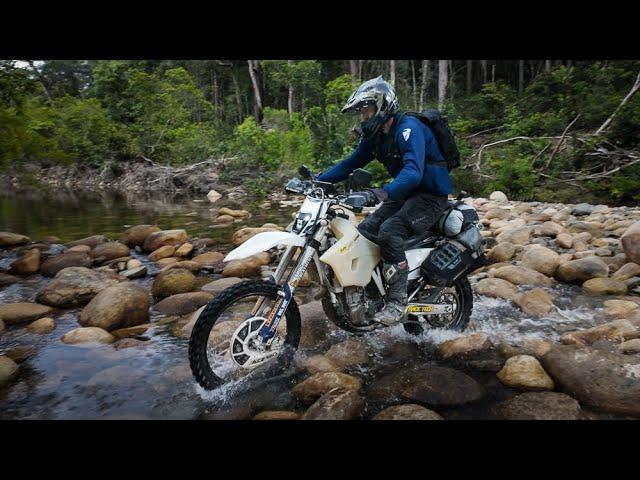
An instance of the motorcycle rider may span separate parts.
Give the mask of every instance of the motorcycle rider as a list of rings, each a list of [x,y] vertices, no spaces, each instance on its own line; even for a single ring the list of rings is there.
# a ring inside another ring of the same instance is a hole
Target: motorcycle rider
[[[375,320],[386,325],[391,325],[404,319],[407,302],[408,263],[404,251],[403,243],[411,236],[425,233],[432,228],[447,207],[447,196],[453,190],[446,165],[432,131],[418,119],[404,114],[400,111],[394,88],[380,76],[365,82],[354,91],[340,112],[360,114],[362,137],[355,150],[346,158],[330,169],[318,176],[318,180],[333,183],[345,180],[351,172],[366,165],[375,159],[381,162],[394,180],[380,188],[371,190],[377,201],[382,203],[377,210],[363,220],[358,227],[359,233],[380,246],[383,260],[383,274],[388,286],[387,301],[384,308],[374,316]]]

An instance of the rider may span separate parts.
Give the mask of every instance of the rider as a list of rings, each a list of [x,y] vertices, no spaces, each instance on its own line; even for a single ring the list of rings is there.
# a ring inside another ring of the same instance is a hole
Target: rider
[[[412,235],[425,233],[433,227],[447,206],[447,195],[453,190],[446,165],[432,131],[418,119],[404,114],[400,111],[394,88],[380,76],[365,82],[353,92],[341,112],[360,114],[362,137],[356,149],[345,159],[319,176],[317,180],[334,183],[346,179],[353,170],[363,167],[375,158],[385,166],[393,181],[380,188],[372,190],[378,202],[383,202],[378,209],[362,221],[358,227],[359,232],[368,239],[380,245],[383,262],[383,274],[389,288],[385,308],[375,315],[375,321],[390,325],[403,319],[407,304],[408,263],[404,252],[403,243]]]

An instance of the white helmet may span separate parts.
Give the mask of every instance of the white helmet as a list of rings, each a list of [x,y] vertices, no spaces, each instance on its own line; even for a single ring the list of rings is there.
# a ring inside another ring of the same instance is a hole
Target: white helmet
[[[365,82],[354,91],[341,111],[342,113],[353,112],[357,112],[361,109],[372,104],[376,106],[376,111],[373,117],[362,124],[362,130],[365,137],[371,137],[376,133],[387,118],[398,110],[399,106],[394,88],[380,76]]]

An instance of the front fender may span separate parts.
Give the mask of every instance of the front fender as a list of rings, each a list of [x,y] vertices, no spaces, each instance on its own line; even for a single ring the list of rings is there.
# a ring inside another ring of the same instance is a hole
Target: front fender
[[[228,253],[224,260],[226,262],[246,258],[251,256],[268,250],[278,245],[289,245],[302,246],[306,243],[304,238],[289,232],[262,232],[252,237],[241,245]]]

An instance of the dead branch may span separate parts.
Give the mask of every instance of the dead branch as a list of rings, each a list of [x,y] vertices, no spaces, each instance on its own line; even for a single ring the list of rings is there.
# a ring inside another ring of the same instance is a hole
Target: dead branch
[[[561,137],[555,136],[529,137],[525,136],[517,136],[511,138],[500,140],[482,145],[478,151],[473,155],[477,155],[477,160],[475,166],[476,170],[480,170],[480,166],[481,162],[482,152],[487,148],[513,141],[518,140],[528,140],[530,141],[538,139],[557,139]]]
[[[582,113],[578,113],[578,114],[567,126],[563,132],[559,140],[546,163],[545,163],[540,171],[542,172],[546,170],[550,165],[563,142],[566,135],[569,130],[580,117]]]
[[[596,136],[603,134],[610,125],[612,121],[621,109],[640,89],[640,72],[639,72],[634,84],[631,89],[611,115],[600,127],[595,133]]]
[[[549,143],[533,158],[530,164],[530,168],[534,168],[533,167],[538,158],[549,148],[551,144]]]

